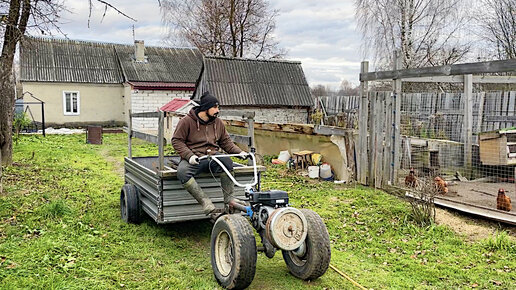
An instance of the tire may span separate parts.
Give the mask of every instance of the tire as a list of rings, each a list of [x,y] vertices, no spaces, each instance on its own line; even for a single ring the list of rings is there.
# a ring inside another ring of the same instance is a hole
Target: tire
[[[329,235],[326,226],[318,214],[310,210],[304,209],[299,209],[304,215],[308,224],[308,233],[304,243],[305,249],[305,253],[300,257],[293,253],[295,251],[282,251],[283,257],[290,272],[295,277],[305,280],[314,280],[323,275],[329,267],[331,257],[331,253]]]
[[[136,186],[129,184],[125,184],[122,188],[120,198],[120,203],[121,217],[125,222],[130,223],[137,224],[141,222],[140,203],[138,193]]]
[[[252,227],[245,217],[235,214],[224,215],[216,221],[211,234],[211,262],[214,275],[218,283],[222,286],[229,289],[242,289],[248,287],[254,278],[256,268],[257,254],[256,243]]]

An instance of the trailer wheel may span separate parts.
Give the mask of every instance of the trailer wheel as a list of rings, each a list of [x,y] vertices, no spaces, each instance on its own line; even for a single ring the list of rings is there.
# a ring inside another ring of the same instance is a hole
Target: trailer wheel
[[[120,198],[120,203],[121,217],[124,222],[137,224],[141,221],[140,208],[140,203],[138,193],[136,186],[129,184],[125,184],[122,188]]]
[[[256,241],[253,233],[253,229],[245,217],[235,214],[224,215],[216,221],[211,234],[211,262],[214,275],[218,283],[222,286],[229,289],[242,289],[248,287],[254,278],[256,268],[257,254]]]
[[[307,221],[308,232],[304,244],[298,249],[291,251],[282,251],[284,260],[291,274],[298,278],[305,280],[313,280],[321,276],[325,273],[329,266],[331,254],[329,235],[326,226],[318,214],[310,210],[304,209],[300,209]]]

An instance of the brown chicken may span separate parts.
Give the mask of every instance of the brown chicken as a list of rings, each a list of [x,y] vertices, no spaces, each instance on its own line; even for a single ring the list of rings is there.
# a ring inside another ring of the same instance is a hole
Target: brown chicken
[[[408,187],[416,187],[417,183],[417,177],[416,179],[414,168],[411,168],[409,173],[405,178],[405,185]]]
[[[505,194],[505,190],[502,188],[500,188],[498,192],[497,201],[497,208],[498,210],[511,211],[512,207],[511,202],[511,198],[506,195]]]
[[[438,193],[443,194],[444,194],[448,193],[447,182],[442,179],[441,177],[437,176],[434,179],[435,188],[437,189]]]

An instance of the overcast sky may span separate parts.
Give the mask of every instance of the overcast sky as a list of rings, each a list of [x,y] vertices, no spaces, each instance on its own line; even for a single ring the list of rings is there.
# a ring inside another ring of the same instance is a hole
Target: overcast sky
[[[353,0],[277,0],[270,1],[273,8],[280,11],[276,21],[276,37],[282,47],[288,51],[287,59],[301,61],[305,74],[310,85],[321,84],[336,87],[345,79],[357,85],[361,59],[360,46],[360,35],[356,28],[354,13]],[[161,23],[161,16],[158,0],[115,0],[107,1],[138,21],[134,22],[118,14],[113,10],[108,10],[103,20],[104,7],[92,0],[94,7],[88,28],[89,4],[87,0],[64,1],[71,13],[63,13],[61,20],[61,29],[70,39],[79,40],[94,40],[98,41],[131,44],[133,40],[132,26],[134,23],[136,39],[143,39],[146,45],[157,46],[164,46],[163,38],[167,31]]]

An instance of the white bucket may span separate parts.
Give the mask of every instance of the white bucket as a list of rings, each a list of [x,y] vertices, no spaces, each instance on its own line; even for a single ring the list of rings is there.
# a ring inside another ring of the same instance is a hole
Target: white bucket
[[[284,151],[280,151],[278,158],[280,160],[284,162],[286,162],[290,159],[290,155],[288,151],[288,150]]]
[[[309,178],[319,178],[319,166],[308,166],[308,174]]]
[[[320,166],[320,172],[319,176],[324,179],[330,178],[332,176],[331,167],[329,164],[325,163]]]

